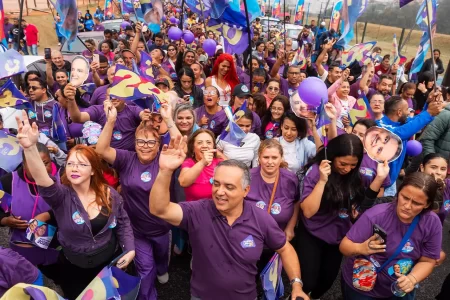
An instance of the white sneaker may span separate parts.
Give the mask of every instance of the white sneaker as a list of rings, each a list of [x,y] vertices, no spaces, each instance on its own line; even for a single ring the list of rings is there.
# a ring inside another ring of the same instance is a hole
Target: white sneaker
[[[166,273],[162,275],[161,276],[157,275],[157,280],[158,278],[159,283],[164,284],[166,284],[169,280],[169,275],[166,271]]]

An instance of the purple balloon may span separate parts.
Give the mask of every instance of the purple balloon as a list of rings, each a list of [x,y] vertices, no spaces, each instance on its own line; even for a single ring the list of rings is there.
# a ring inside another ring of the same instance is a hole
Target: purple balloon
[[[183,34],[183,32],[177,27],[171,27],[168,32],[168,37],[173,40],[180,40]]]
[[[128,26],[132,26],[131,25],[129,22],[125,21],[123,21],[120,26],[122,30],[126,30],[124,29]]]
[[[407,142],[406,148],[406,152],[408,156],[418,156],[422,151],[422,145],[419,141],[415,140],[411,140]]]
[[[309,77],[302,81],[298,88],[298,93],[302,101],[307,104],[314,107],[319,107],[321,103],[322,99],[324,104],[328,102],[328,91],[326,86],[324,82],[320,79],[316,77]]]
[[[187,43],[185,44],[190,44],[195,40],[195,36],[194,35],[191,31],[187,30],[185,30],[183,34],[183,40]]]
[[[215,54],[216,48],[216,44],[215,40],[211,39],[206,39],[203,43],[203,49],[208,55],[209,56],[214,56]]]
[[[177,20],[176,18],[172,16],[173,17],[170,17],[169,21],[173,24],[174,24],[178,21]]]

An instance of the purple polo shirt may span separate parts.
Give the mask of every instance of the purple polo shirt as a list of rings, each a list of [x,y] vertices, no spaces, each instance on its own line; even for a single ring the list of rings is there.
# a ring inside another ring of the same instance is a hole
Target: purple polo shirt
[[[141,121],[139,113],[143,110],[137,106],[125,105],[125,108],[120,112],[118,112],[117,119],[113,129],[113,134],[111,140],[111,147],[124,150],[135,151],[135,131]],[[87,108],[85,112],[89,114],[90,120],[99,124],[104,127],[107,119],[105,114],[103,105],[94,105]]]
[[[101,86],[96,89],[95,90],[92,95],[90,99],[90,104],[93,105],[103,105],[103,103],[106,99],[107,93],[107,87],[108,89],[109,85],[103,85],[105,86]]]
[[[318,212],[315,215],[308,219],[301,214],[301,220],[309,232],[309,233],[331,245],[338,245],[351,227],[352,224],[346,209],[342,209],[338,212],[330,211],[319,208]],[[300,203],[309,196],[320,179],[319,166],[315,163],[306,173],[303,183],[303,192],[301,198]],[[322,201],[324,201],[322,196]]]
[[[16,252],[8,248],[0,247],[0,263],[1,267],[0,278],[0,297],[10,288],[18,283],[22,283],[31,284],[37,280],[39,273],[38,269],[27,260]]]
[[[134,232],[146,236],[158,236],[166,234],[172,225],[149,213],[149,203],[148,198],[155,179],[159,171],[159,155],[156,156],[150,164],[142,164],[139,160],[136,152],[118,149],[116,152],[116,158],[113,164],[113,168],[119,173],[122,190],[122,194],[124,199],[124,207],[128,214]]]
[[[445,184],[445,188],[443,192],[443,202],[439,212],[438,215],[440,219],[442,224],[443,224],[445,219],[449,213],[450,211],[450,178],[449,180],[448,178],[444,180]]]
[[[277,225],[274,219],[266,212],[256,207],[249,201],[243,201],[243,211],[241,216],[230,226],[227,221],[226,217],[222,216],[215,206],[214,201],[208,199],[196,201],[180,203],[183,213],[183,218],[179,227],[187,231],[191,242],[193,259],[192,263],[191,294],[202,299],[229,300],[245,300],[257,298],[255,277],[258,273],[256,265],[262,253],[264,247],[274,250],[282,248],[286,242],[285,234]]]
[[[298,86],[296,87],[289,84],[288,80],[280,76],[280,90],[281,94],[285,96],[289,99],[292,94],[297,92]]]
[[[363,159],[361,163],[360,168],[359,170],[361,179],[364,187],[367,189],[373,181],[377,175],[377,167],[378,163],[370,158],[367,154],[368,153],[364,153]],[[387,187],[391,185],[389,176],[387,176],[382,185],[382,187]]]
[[[422,256],[433,259],[439,259],[442,242],[442,226],[440,221],[436,214],[432,212],[428,212],[422,213],[418,223],[410,238],[405,245],[398,256],[390,263],[378,274],[376,283],[372,291],[366,292],[360,291],[353,287],[352,276],[362,276],[366,268],[362,267],[356,270],[354,275],[353,266],[356,259],[366,259],[371,261],[377,266],[381,266],[395,251],[410,225],[401,222],[396,213],[396,202],[379,204],[366,211],[357,221],[346,235],[348,239],[355,243],[363,243],[373,235],[373,225],[377,224],[387,232],[387,247],[385,253],[374,254],[368,257],[363,256],[355,257],[346,257],[342,270],[343,277],[347,285],[366,296],[377,298],[387,298],[392,297],[391,285],[397,278],[394,272],[394,265],[399,265],[402,275],[409,273],[409,272]]]
[[[299,198],[298,191],[298,180],[295,174],[286,169],[280,169],[278,183],[273,202],[270,209],[270,214],[275,220],[282,231],[285,229],[293,214],[295,205],[296,205]],[[256,207],[268,213],[268,207],[273,189],[275,183],[266,183],[261,176],[261,166],[251,169],[251,184],[250,191],[244,200],[246,200]]]

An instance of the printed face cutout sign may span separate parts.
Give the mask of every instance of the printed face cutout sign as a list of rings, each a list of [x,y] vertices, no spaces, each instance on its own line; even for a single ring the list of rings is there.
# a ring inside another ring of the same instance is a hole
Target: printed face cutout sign
[[[88,61],[82,56],[76,56],[72,62],[71,67],[70,82],[73,86],[78,87],[80,87],[87,79],[89,75],[90,66]]]
[[[366,151],[368,155],[371,159],[380,163],[386,161],[391,162],[397,159],[401,154],[403,149],[403,145],[401,140],[398,136],[391,132],[383,128],[379,127],[370,127],[367,131],[363,140],[363,144]]]
[[[317,108],[310,105],[309,105],[302,100],[298,93],[299,92],[294,92],[290,97],[290,105],[292,110],[297,117],[304,118],[315,118],[316,112],[317,112]]]

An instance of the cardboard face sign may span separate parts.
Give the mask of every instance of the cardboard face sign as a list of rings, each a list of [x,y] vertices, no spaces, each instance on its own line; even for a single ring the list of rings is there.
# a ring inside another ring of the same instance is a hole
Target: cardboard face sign
[[[317,112],[317,108],[309,105],[304,102],[303,101],[297,92],[296,92],[291,95],[290,100],[290,105],[292,110],[297,117],[304,118],[315,118],[316,112]]]
[[[80,87],[87,79],[89,75],[90,66],[88,61],[82,56],[76,56],[73,60],[71,66],[70,83],[75,87]]]
[[[383,128],[379,127],[370,127],[367,131],[363,140],[363,144],[366,151],[369,157],[375,161],[380,163],[387,160],[389,163],[395,160],[399,157],[402,152],[403,148],[403,144],[401,140],[398,136],[391,132]]]

